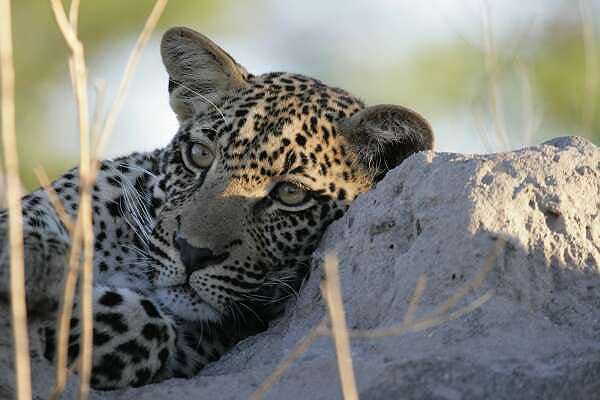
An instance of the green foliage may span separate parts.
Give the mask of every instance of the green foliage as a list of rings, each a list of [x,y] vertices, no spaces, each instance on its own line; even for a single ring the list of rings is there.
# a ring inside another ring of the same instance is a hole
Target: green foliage
[[[43,104],[42,100],[52,81],[58,80],[60,76],[68,76],[68,50],[56,24],[48,0],[21,0],[14,2],[13,19],[17,97],[16,102],[17,127],[21,165],[21,173],[25,186],[30,189],[39,185],[32,171],[35,166],[42,165],[48,170],[51,176],[55,176],[75,164],[76,160],[65,159],[55,154],[47,154],[46,149],[40,146],[40,137],[46,134],[40,120]],[[149,0],[124,1],[119,0],[81,1],[79,24],[79,34],[85,46],[87,60],[103,45],[126,35],[138,35],[155,1]],[[213,17],[220,11],[221,3],[216,1],[176,1],[167,7],[156,30],[162,30],[181,21],[182,16],[194,15],[196,23],[201,24]]]
[[[585,57],[582,38],[577,26],[570,29],[557,27],[552,33],[544,37],[531,60],[533,81],[539,98],[544,100],[545,117],[549,122],[561,127],[569,132],[577,132],[581,135],[584,102],[588,101],[595,105],[596,112],[593,114],[591,139],[600,144],[600,87],[596,88],[596,97],[588,100],[585,96]]]
[[[584,102],[588,101],[595,105],[595,111],[593,115],[590,140],[600,144],[600,86],[596,90],[594,99],[587,99],[585,91],[585,55],[579,26],[565,26],[550,30],[531,45],[507,51],[514,38],[509,37],[500,43],[496,71],[498,84],[501,89],[508,127],[518,125],[522,117],[520,108],[526,99],[522,99],[522,80],[519,72],[525,71],[530,82],[533,107],[541,121],[538,131],[539,135],[557,135],[564,134],[584,136],[583,121]],[[489,96],[490,78],[485,68],[485,56],[482,50],[474,46],[461,42],[451,44],[426,47],[401,60],[375,78],[386,80],[372,86],[381,89],[371,93],[370,97],[387,98],[399,98],[407,104],[412,104],[425,111],[434,112],[453,110],[461,103],[474,114],[486,109]],[[365,86],[364,90],[369,94],[369,87]]]

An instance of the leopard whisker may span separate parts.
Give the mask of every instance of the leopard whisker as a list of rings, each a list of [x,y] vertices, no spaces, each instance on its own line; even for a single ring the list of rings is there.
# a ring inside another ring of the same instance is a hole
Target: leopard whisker
[[[131,170],[134,170],[139,171],[154,178],[157,178],[157,175],[147,169],[137,165],[133,165],[129,163],[120,163],[119,166],[127,168]]]
[[[225,123],[229,123],[228,122],[222,110],[213,102],[205,96],[199,92],[193,89],[181,82],[177,82],[177,84],[194,94],[202,101],[211,106],[218,112]],[[190,100],[196,97],[189,97]]]
[[[253,315],[255,316],[256,320],[263,324],[265,324],[265,322],[259,315],[259,314],[255,311],[249,306],[241,302],[235,302],[236,305],[242,307],[247,310]]]

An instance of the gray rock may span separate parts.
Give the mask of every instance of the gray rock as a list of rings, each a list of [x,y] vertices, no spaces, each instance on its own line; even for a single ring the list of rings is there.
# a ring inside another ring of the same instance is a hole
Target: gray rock
[[[327,313],[319,289],[325,252],[334,252],[339,257],[339,269],[348,326],[352,329],[369,330],[395,326],[402,322],[420,276],[427,278],[414,318],[419,319],[435,314],[436,308],[474,280],[486,265],[492,269],[448,311],[453,312],[490,293],[491,297],[485,304],[462,316],[424,330],[373,339],[352,338],[353,364],[361,399],[482,399],[600,399],[600,149],[582,138],[558,138],[537,146],[513,152],[484,155],[468,155],[430,152],[416,154],[390,173],[370,192],[359,197],[345,216],[330,226],[314,258],[314,269],[295,304],[265,332],[244,341],[192,380],[175,379],[142,388],[94,394],[95,399],[247,399]],[[341,399],[333,342],[329,336],[320,336],[267,393],[265,399]]]
[[[397,325],[402,321],[420,275],[428,278],[415,318],[426,317],[478,274],[499,241],[503,244],[483,282],[458,302],[450,311],[458,310],[492,289],[492,299],[470,313],[427,330],[375,339],[352,339],[352,357],[361,399],[463,399],[600,398],[600,150],[582,138],[557,138],[542,145],[513,152],[478,156],[429,152],[417,154],[389,173],[376,189],[359,197],[345,216],[330,227],[315,258],[314,270],[295,305],[265,333],[248,339],[193,380],[170,380],[158,385],[108,394],[108,398],[160,399],[175,395],[179,399],[247,399],[295,346],[326,315],[319,289],[324,253],[333,250],[338,256],[347,321],[351,329],[375,329]],[[341,398],[332,339],[320,336],[267,393],[266,399],[328,399]]]

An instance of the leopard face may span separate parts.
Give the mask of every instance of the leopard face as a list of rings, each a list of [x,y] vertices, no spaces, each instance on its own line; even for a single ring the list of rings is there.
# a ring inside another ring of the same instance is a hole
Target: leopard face
[[[354,198],[371,187],[389,169],[414,152],[432,147],[433,138],[428,123],[416,113],[398,106],[366,107],[359,99],[340,89],[330,87],[314,79],[290,73],[274,73],[257,76],[249,74],[226,53],[200,34],[185,28],[172,28],[162,39],[162,56],[170,76],[171,104],[180,121],[180,129],[162,156],[158,189],[163,202],[158,212],[149,247],[155,267],[151,275],[162,306],[182,319],[217,322],[240,313],[262,320],[278,313],[284,300],[297,290],[306,274],[309,260],[327,226],[342,215]]]

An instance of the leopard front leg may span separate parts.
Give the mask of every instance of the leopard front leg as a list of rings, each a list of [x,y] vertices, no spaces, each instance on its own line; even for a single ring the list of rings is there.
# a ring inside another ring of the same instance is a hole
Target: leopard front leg
[[[25,210],[23,214],[24,262],[25,286],[28,312],[43,317],[51,315],[49,310],[55,308],[60,298],[63,289],[64,273],[67,265],[70,246],[69,234],[49,204],[43,202],[44,193],[38,193],[26,197],[24,201],[35,204],[33,208]],[[0,300],[7,300],[10,296],[10,273],[8,231],[8,218],[6,210],[0,210]]]
[[[161,380],[171,375],[169,369],[169,359],[175,355],[175,325],[169,316],[165,314],[147,297],[130,289],[105,287],[94,287],[93,300],[94,319],[93,338],[93,365],[91,385],[94,389],[109,390],[131,386],[135,387]],[[81,324],[79,318],[73,317],[71,321],[71,327],[68,352],[71,365],[76,361],[80,353],[79,339],[81,332]],[[55,354],[55,326],[47,326],[45,330],[45,357],[53,361]],[[79,315],[77,305],[74,315]]]
[[[173,322],[147,297],[131,289],[94,286],[93,291],[94,329],[93,334],[93,367],[91,383],[93,388],[105,390],[131,386],[139,386],[171,376],[169,360],[175,353],[175,332]],[[41,201],[35,201],[34,207],[28,207],[24,213],[24,255],[27,307],[30,315],[35,315],[44,326],[42,338],[45,349],[44,356],[50,360],[54,360],[56,337],[56,310],[62,297],[64,273],[68,263],[70,240],[68,233],[50,206]],[[0,300],[8,300],[10,296],[7,227],[6,210],[0,210]],[[78,303],[76,303],[72,318],[68,352],[71,365],[79,355],[79,340],[81,332]],[[37,198],[43,198],[43,193],[36,193]],[[24,200],[31,201],[32,195]]]

